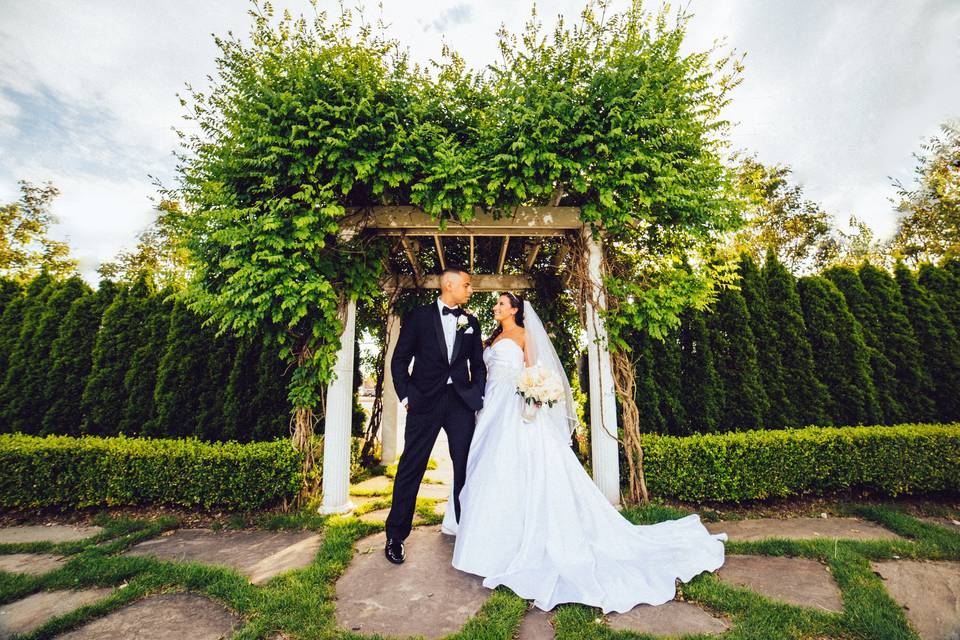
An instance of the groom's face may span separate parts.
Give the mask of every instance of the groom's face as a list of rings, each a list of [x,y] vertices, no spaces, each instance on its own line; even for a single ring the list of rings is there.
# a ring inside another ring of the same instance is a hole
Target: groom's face
[[[455,304],[460,305],[465,304],[473,293],[470,274],[462,273],[452,273],[450,279],[450,288],[448,294]]]

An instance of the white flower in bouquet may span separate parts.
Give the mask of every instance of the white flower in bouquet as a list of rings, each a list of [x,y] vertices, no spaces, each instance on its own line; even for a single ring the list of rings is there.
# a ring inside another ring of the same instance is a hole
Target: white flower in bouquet
[[[556,373],[536,365],[524,369],[518,377],[517,392],[527,404],[546,405],[551,407],[562,399],[564,391],[563,384]]]

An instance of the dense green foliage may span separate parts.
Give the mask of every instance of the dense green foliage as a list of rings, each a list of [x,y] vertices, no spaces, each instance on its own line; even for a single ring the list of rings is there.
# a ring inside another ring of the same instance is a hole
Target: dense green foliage
[[[869,366],[869,355],[859,326],[847,306],[842,294],[830,280],[819,276],[810,276],[799,279],[798,286],[817,376],[824,384],[826,393],[825,413],[834,424],[841,425],[874,424],[881,420],[879,406]]]
[[[14,294],[0,316],[0,344],[9,344],[10,361],[0,395],[4,400],[0,405],[0,431],[36,434],[78,435],[88,433],[162,437],[195,436],[208,441],[270,440],[287,435],[291,409],[286,397],[287,375],[282,361],[255,336],[247,338],[245,352],[236,338],[218,336],[182,304],[174,304],[167,290],[155,292],[147,279],[140,278],[131,285],[102,281],[96,293],[76,278],[58,282],[44,275],[29,282],[26,295]]]
[[[761,270],[748,255],[742,255],[736,288],[721,291],[716,304],[705,310],[687,309],[680,330],[670,331],[662,342],[634,334],[629,338],[634,354],[635,400],[638,404],[642,431],[673,435],[820,425],[896,424],[917,416],[945,422],[954,421],[955,399],[960,397],[960,383],[956,382],[957,333],[936,301],[947,299],[953,283],[952,261],[940,266],[926,265],[918,272],[936,288],[928,291],[911,271],[899,269],[898,280],[905,282],[903,295],[891,275],[872,266],[830,268],[823,275],[795,278],[772,256]],[[914,396],[908,394],[901,379],[911,383]],[[820,409],[815,412],[811,398],[818,399]]]
[[[649,16],[636,1],[623,14],[600,16],[599,5],[590,5],[576,26],[560,25],[550,37],[534,19],[519,37],[500,33],[502,59],[481,73],[471,72],[454,52],[446,49],[433,69],[412,65],[400,46],[378,27],[357,24],[350,10],[332,18],[322,13],[315,19],[274,19],[269,6],[255,12],[251,36],[216,39],[220,51],[210,93],[193,92],[185,102],[198,134],[185,136],[178,188],[170,195],[183,200],[185,215],[180,240],[194,274],[184,296],[193,310],[240,337],[258,331],[292,368],[289,398],[296,407],[314,408],[329,378],[341,327],[337,314],[344,297],[365,299],[376,294],[386,244],[361,233],[344,233],[343,222],[350,206],[416,205],[441,221],[470,221],[477,206],[501,213],[516,205],[558,204],[581,207],[583,220],[607,234],[609,327],[614,346],[629,348],[620,335],[632,327],[659,335],[678,324],[680,311],[690,303],[705,305],[715,281],[725,278],[724,260],[715,254],[719,236],[740,222],[731,182],[720,160],[727,124],[718,117],[739,68],[733,57],[716,59],[712,52],[680,53],[688,15],[671,24],[666,12]]]
[[[40,437],[20,434],[0,434],[0,508],[29,508],[44,507],[81,508],[90,506],[159,505],[247,510],[276,506],[283,501],[291,502],[302,484],[302,453],[293,448],[288,438],[244,444],[235,442],[205,443],[194,438],[168,439],[85,436],[81,437],[59,436]],[[360,463],[361,439],[353,438],[351,445],[350,474],[354,479],[363,472]],[[322,437],[318,436],[315,445],[322,448]],[[323,473],[319,465],[314,473]]]
[[[738,501],[802,495],[828,495],[838,491],[862,490],[888,496],[960,490],[960,424],[951,424],[850,427],[811,427],[799,429],[763,430],[681,437],[643,434],[645,476],[652,494],[687,501]]]
[[[301,456],[286,440],[248,444],[226,443],[208,444],[192,439],[171,440],[53,436],[43,438],[6,434],[0,436],[0,497],[5,508],[54,506],[76,508],[98,505],[162,504],[204,508],[217,507],[242,510],[272,506],[284,498],[290,500],[300,486]]]

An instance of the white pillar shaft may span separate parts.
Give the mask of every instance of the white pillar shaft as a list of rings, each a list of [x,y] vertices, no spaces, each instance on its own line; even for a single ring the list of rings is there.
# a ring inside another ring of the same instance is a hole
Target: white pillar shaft
[[[388,320],[388,329],[383,381],[381,424],[382,462],[386,466],[397,461],[400,449],[398,445],[398,419],[399,401],[394,387],[390,363],[399,334],[400,320],[398,316],[391,314]]]
[[[594,482],[612,504],[618,505],[620,501],[619,457],[618,450],[615,389],[612,372],[612,365],[606,332],[598,312],[605,308],[605,298],[602,291],[602,257],[600,245],[591,237],[588,226],[584,231],[587,248],[588,272],[590,287],[586,312],[588,342],[590,415],[593,474]]]
[[[320,512],[326,514],[347,512],[355,507],[349,500],[351,432],[353,397],[353,378],[356,308],[356,301],[351,299],[347,304],[341,343],[334,369],[334,376],[327,389],[325,429],[323,457],[323,498]]]

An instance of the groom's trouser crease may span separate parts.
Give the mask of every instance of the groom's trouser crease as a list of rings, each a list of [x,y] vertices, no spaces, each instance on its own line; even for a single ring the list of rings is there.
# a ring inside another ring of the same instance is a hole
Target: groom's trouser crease
[[[418,490],[426,470],[430,455],[441,428],[446,432],[454,473],[454,507],[458,521],[460,514],[459,496],[465,479],[467,456],[475,427],[475,413],[460,397],[452,385],[448,383],[444,392],[428,412],[420,413],[407,412],[404,434],[405,446],[400,458],[394,482],[392,507],[386,522],[386,533],[388,538],[405,539],[411,531]]]

